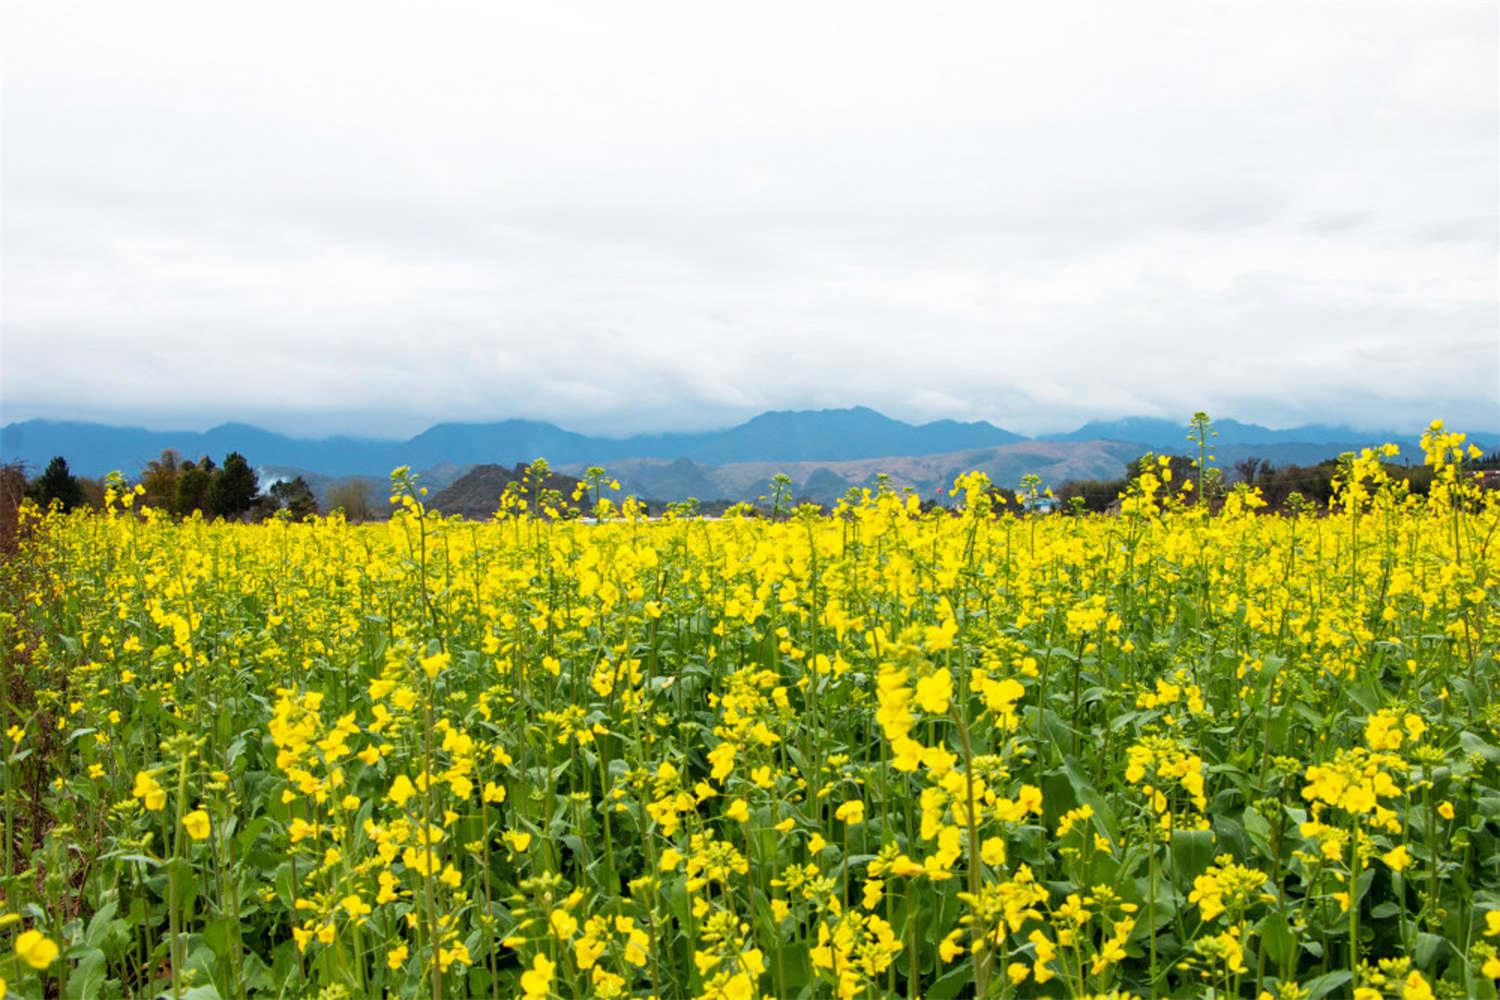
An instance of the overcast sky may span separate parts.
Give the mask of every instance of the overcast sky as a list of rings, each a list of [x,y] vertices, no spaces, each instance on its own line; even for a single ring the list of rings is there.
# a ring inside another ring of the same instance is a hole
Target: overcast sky
[[[532,416],[599,433],[722,426],[764,409],[866,404],[903,419],[984,418],[1025,433],[1069,428],[1091,417],[1209,413],[1279,426],[1316,420],[1409,431],[1436,415],[1470,427],[1500,428],[1500,121],[1494,0],[1340,4],[1258,0],[1242,3],[598,3],[5,3],[0,32],[4,76],[0,420],[47,416],[198,428],[235,418],[290,432],[408,434],[436,420]]]

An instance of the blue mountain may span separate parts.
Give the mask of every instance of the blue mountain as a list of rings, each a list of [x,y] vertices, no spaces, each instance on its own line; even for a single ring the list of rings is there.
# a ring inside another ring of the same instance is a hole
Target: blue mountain
[[[620,439],[588,436],[563,429],[551,423],[516,419],[489,423],[440,423],[403,442],[342,437],[313,440],[289,437],[244,424],[223,424],[204,432],[143,430],[90,423],[30,420],[0,427],[0,458],[40,469],[55,455],[63,455],[77,474],[96,476],[117,469],[132,474],[169,447],[192,459],[205,454],[219,460],[230,451],[239,451],[256,465],[306,469],[329,475],[383,475],[400,464],[420,469],[439,465],[512,464],[545,457],[554,464],[605,463],[625,458],[689,458],[709,465],[741,461],[827,461],[956,451],[1022,441],[1023,437],[984,422],[965,423],[948,420],[913,426],[864,407],[838,410],[768,412],[727,430],[698,433],[641,435]]]
[[[824,462],[955,453],[1016,443],[1027,439],[986,422],[939,421],[911,425],[866,407],[840,409],[766,412],[732,428],[708,432],[640,435],[624,438],[595,437],[566,430],[552,423],[518,419],[484,423],[440,423],[405,441],[344,437],[304,440],[240,423],[226,423],[205,431],[156,431],[83,422],[28,420],[0,427],[0,462],[23,462],[37,472],[54,456],[63,455],[77,474],[99,476],[115,469],[132,475],[168,447],[191,459],[206,454],[220,462],[229,451],[238,451],[258,467],[298,469],[333,477],[360,475],[383,477],[400,464],[420,469],[528,462],[543,456],[555,465],[607,464],[625,459],[687,459],[704,467],[746,462]],[[1403,445],[1406,457],[1415,458],[1415,436],[1362,432],[1339,426],[1314,425],[1278,430],[1232,420],[1215,421],[1215,449],[1221,465],[1252,455],[1280,464],[1314,462],[1352,449],[1391,440]],[[1189,453],[1186,423],[1146,418],[1091,422],[1072,432],[1043,436],[1040,440],[1065,442],[1114,441],[1139,445],[1141,451]],[[1477,435],[1481,448],[1494,449],[1498,435]]]
[[[1416,436],[1357,431],[1346,426],[1332,425],[1304,425],[1282,430],[1226,419],[1212,422],[1216,436],[1211,443],[1225,446],[1282,445],[1292,444],[1341,445],[1357,448],[1392,440],[1415,442]],[[1092,421],[1073,431],[1059,434],[1042,435],[1040,439],[1064,441],[1111,440],[1139,443],[1158,451],[1185,452],[1192,447],[1187,438],[1190,429],[1188,423],[1156,418],[1133,417],[1110,421]]]

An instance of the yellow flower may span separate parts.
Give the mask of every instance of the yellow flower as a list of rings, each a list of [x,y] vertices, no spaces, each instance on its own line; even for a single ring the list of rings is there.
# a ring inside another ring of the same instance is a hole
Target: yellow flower
[[[387,954],[387,966],[392,970],[399,970],[405,963],[409,954],[409,947],[404,943],[394,948],[389,950]]]
[[[429,680],[435,680],[438,674],[449,667],[452,657],[446,652],[440,652],[429,656],[420,658],[419,663],[422,670]]]
[[[925,867],[904,854],[900,854],[891,862],[889,870],[891,874],[901,877],[914,877],[923,875],[926,871]]]
[[[1489,910],[1485,914],[1485,925],[1484,936],[1489,937],[1495,937],[1500,936],[1500,909]]]
[[[730,805],[726,811],[726,815],[731,819],[737,822],[744,823],[749,820],[749,816],[748,805],[744,799],[735,799]]]
[[[1412,970],[1402,984],[1401,995],[1402,1000],[1434,1000],[1435,995],[1431,987],[1419,971]]]
[[[387,799],[398,807],[402,807],[417,792],[410,779],[404,774],[399,774],[393,782],[387,794]]]
[[[965,952],[964,946],[959,942],[962,935],[962,929],[954,929],[939,943],[939,953],[941,960],[945,963],[950,963]]]
[[[1017,805],[1025,812],[1040,815],[1043,807],[1043,798],[1041,790],[1037,787],[1032,785],[1023,785],[1018,794],[1016,800]]]
[[[835,819],[842,821],[851,826],[860,824],[864,821],[865,807],[862,800],[848,800],[839,806],[835,812]]]
[[[1440,803],[1437,809],[1440,816],[1445,820],[1453,820],[1455,813],[1454,807],[1450,800]]]
[[[1028,936],[1028,940],[1034,945],[1035,951],[1033,974],[1038,984],[1045,983],[1057,974],[1047,966],[1057,955],[1057,946],[1038,929],[1033,929]]]
[[[183,816],[182,825],[192,840],[199,841],[206,839],[209,835],[211,830],[211,822],[208,813],[201,809],[190,812]]]
[[[1413,862],[1405,845],[1404,844],[1382,854],[1382,859],[1389,867],[1398,872],[1404,871]]]
[[[925,749],[922,743],[908,737],[903,737],[892,741],[892,748],[895,753],[892,762],[892,767],[899,771],[908,772],[913,772],[918,769],[922,761]]]
[[[532,968],[522,974],[520,983],[524,1000],[545,1000],[550,994],[555,965],[545,955],[538,953],[534,958]]]
[[[940,668],[917,681],[913,699],[923,711],[933,714],[941,714],[946,712],[952,695],[952,676],[946,668]]]
[[[146,809],[150,811],[158,811],[164,808],[166,800],[166,793],[157,782],[153,771],[139,771],[136,775],[132,795],[143,800]]]
[[[16,955],[34,970],[46,970],[56,959],[59,952],[59,946],[39,931],[33,929],[22,933],[15,941],[14,949]]]
[[[554,935],[565,942],[576,933],[578,925],[577,920],[563,908],[557,908],[552,911],[548,919]]]
[[[732,770],[738,746],[730,742],[723,742],[710,751],[707,756],[712,766],[710,776],[716,781],[722,781]]]
[[[453,944],[440,948],[438,954],[438,964],[439,970],[445,972],[455,961],[467,965],[472,964],[472,958],[466,946],[461,942],[454,942]]]
[[[669,847],[663,851],[659,860],[659,869],[664,872],[673,870],[683,861],[683,855],[675,848]]]
[[[593,935],[592,931],[573,942],[575,961],[580,970],[588,970],[593,968],[598,959],[604,952],[606,948],[606,943]]]

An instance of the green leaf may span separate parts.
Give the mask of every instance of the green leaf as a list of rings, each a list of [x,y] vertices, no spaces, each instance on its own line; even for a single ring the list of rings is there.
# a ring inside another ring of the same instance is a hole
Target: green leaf
[[[1292,968],[1297,956],[1298,951],[1296,938],[1286,917],[1282,913],[1274,912],[1262,919],[1259,926],[1263,951],[1279,968]]]
[[[1381,699],[1378,693],[1372,690],[1365,684],[1345,685],[1344,690],[1351,700],[1367,712],[1373,713],[1378,711],[1381,707]]]
[[[1447,944],[1446,940],[1442,937],[1428,932],[1420,932],[1416,936],[1412,950],[1412,956],[1415,963],[1424,970],[1429,970],[1433,968],[1433,963]]]
[[[1267,819],[1253,806],[1245,808],[1242,815],[1242,823],[1247,836],[1266,858],[1274,858],[1271,842],[1272,830]]]
[[[202,936],[204,941],[218,957],[228,959],[234,939],[235,923],[231,917],[221,917],[212,921],[204,928]]]
[[[973,969],[970,963],[965,962],[960,964],[937,980],[924,995],[929,1000],[951,1000],[964,994],[965,990],[973,985]]]
[[[1064,760],[1063,769],[1072,781],[1078,799],[1087,804],[1093,809],[1095,824],[1103,827],[1103,832],[1113,840],[1120,838],[1118,821],[1113,808],[1105,797],[1101,795],[1080,773],[1071,758]]]
[[[85,944],[92,948],[100,948],[108,934],[110,929],[109,925],[117,910],[117,904],[115,900],[110,900],[98,909],[89,921],[84,936]]]
[[[86,951],[68,979],[68,995],[79,1000],[93,1000],[98,997],[107,980],[107,965],[106,958],[102,950],[94,947]]]
[[[1349,970],[1339,970],[1317,977],[1302,985],[1306,991],[1307,1000],[1320,1000],[1331,993],[1352,980],[1352,975]]]
[[[1500,750],[1485,741],[1471,732],[1465,731],[1459,734],[1460,745],[1466,753],[1477,754],[1481,756],[1491,763],[1500,763]]]
[[[104,859],[140,863],[150,867],[160,867],[163,863],[157,859],[145,855],[130,853],[113,853],[102,856]]]
[[[1181,830],[1172,832],[1171,851],[1173,877],[1184,883],[1202,873],[1213,860],[1216,847],[1216,840],[1212,830]]]

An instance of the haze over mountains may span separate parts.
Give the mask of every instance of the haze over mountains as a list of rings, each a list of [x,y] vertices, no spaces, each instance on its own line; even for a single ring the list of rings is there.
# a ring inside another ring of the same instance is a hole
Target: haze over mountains
[[[986,422],[937,421],[916,426],[865,408],[767,412],[726,430],[607,438],[575,433],[546,422],[515,419],[490,423],[441,423],[403,442],[342,437],[308,441],[233,422],[202,432],[157,431],[90,423],[30,420],[0,427],[0,458],[39,470],[53,455],[64,455],[76,474],[98,476],[117,469],[133,475],[168,447],[190,457],[240,452],[266,476],[308,473],[319,482],[351,475],[383,479],[399,464],[428,472],[428,482],[441,487],[477,465],[512,465],[544,457],[559,470],[577,472],[590,465],[606,465],[628,492],[660,500],[754,497],[776,471],[786,472],[805,495],[823,500],[884,473],[929,495],[966,469],[981,468],[999,484],[1012,485],[1030,471],[1050,482],[1119,476],[1123,463],[1147,450],[1187,452],[1186,424],[1140,417],[1086,424],[1075,431],[1029,439]],[[1315,462],[1355,448],[1389,440],[1413,448],[1421,429],[1404,434],[1360,432],[1341,426],[1309,426],[1278,430],[1231,420],[1216,421],[1215,453],[1222,466],[1252,455],[1278,464]],[[1493,435],[1480,435],[1481,447],[1493,448]]]

